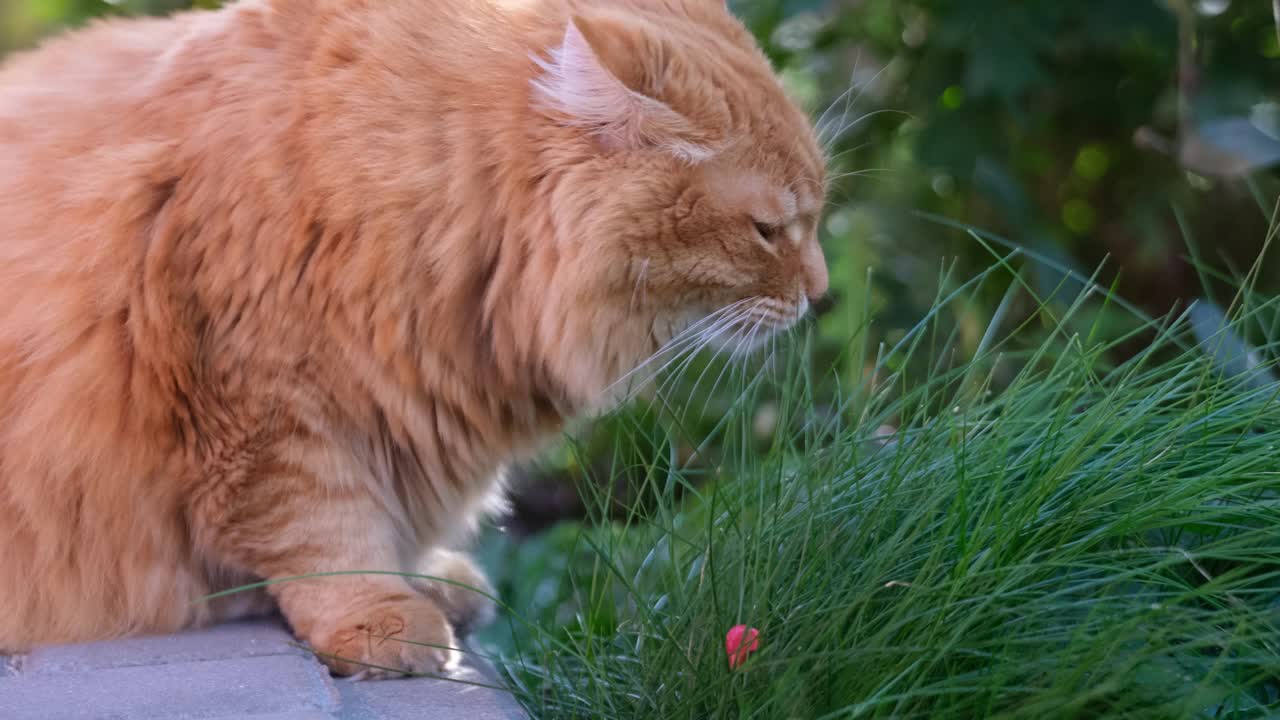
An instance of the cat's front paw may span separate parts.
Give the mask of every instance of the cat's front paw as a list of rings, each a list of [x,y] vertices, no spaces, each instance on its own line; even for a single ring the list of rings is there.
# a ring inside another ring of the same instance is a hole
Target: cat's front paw
[[[386,601],[356,609],[329,626],[331,630],[317,634],[312,642],[313,648],[335,674],[353,676],[359,679],[378,679],[398,677],[408,674],[438,674],[448,672],[455,667],[460,658],[454,633],[444,614],[429,600],[420,596]]]

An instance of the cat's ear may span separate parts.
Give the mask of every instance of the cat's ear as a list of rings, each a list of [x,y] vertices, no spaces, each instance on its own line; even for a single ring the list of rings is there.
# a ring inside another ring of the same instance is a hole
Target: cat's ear
[[[618,38],[605,38],[612,29],[607,22],[596,25],[579,15],[567,21],[562,42],[550,52],[550,59],[537,59],[544,72],[533,81],[535,103],[543,110],[555,114],[568,124],[583,128],[597,136],[602,146],[608,150],[629,150],[652,149],[665,150],[691,161],[704,159],[711,154],[709,150],[691,139],[698,134],[686,118],[661,101],[629,86],[609,68],[602,52],[635,51],[637,45]],[[630,58],[633,67],[644,65],[645,58]],[[615,62],[625,62],[626,58],[609,58]]]

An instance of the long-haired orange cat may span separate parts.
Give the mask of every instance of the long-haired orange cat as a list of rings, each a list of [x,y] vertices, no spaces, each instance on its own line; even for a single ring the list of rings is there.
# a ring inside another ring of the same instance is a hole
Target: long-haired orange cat
[[[8,61],[0,72],[0,651],[182,628],[278,606],[292,627],[341,673],[357,673],[364,663],[407,671],[440,671],[453,661],[456,630],[485,614],[483,596],[446,583],[412,582],[393,574],[331,576],[273,584],[267,592],[200,604],[203,595],[252,581],[351,569],[426,572],[484,590],[486,582],[465,556],[449,551],[500,494],[502,468],[557,434],[568,417],[606,407],[619,380],[678,336],[724,346],[759,330],[788,327],[826,287],[826,272],[815,234],[824,183],[822,157],[806,117],[788,100],[750,36],[718,0],[244,0],[220,11],[97,24]]]

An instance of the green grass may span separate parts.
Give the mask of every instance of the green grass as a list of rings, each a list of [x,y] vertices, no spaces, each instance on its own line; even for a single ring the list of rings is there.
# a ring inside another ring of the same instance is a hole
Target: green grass
[[[500,664],[519,701],[536,718],[1185,718],[1280,717],[1280,387],[1268,370],[1280,341],[1280,303],[1243,290],[1228,311],[1233,320],[1207,336],[1193,313],[1153,321],[1137,318],[1129,330],[1113,333],[1100,323],[1115,299],[1091,285],[1067,304],[1039,298],[1012,268],[1016,250],[981,276],[959,284],[944,276],[935,310],[895,346],[871,346],[862,332],[845,347],[845,365],[873,368],[868,383],[840,388],[840,373],[815,371],[805,360],[811,334],[804,330],[745,366],[694,365],[644,409],[612,417],[617,453],[611,471],[643,478],[644,490],[620,522],[565,526],[521,544],[497,536],[487,550],[511,614],[486,640],[503,649]],[[1008,288],[971,358],[955,360],[957,328],[951,308],[993,282]],[[729,671],[723,643],[726,631],[739,622],[760,628],[761,648],[737,671]],[[1224,363],[1222,350],[1253,337],[1261,364]],[[1145,349],[1121,363],[1110,362],[1118,345],[1138,339]],[[760,407],[772,408],[778,430],[760,435]],[[680,444],[701,447],[701,465],[682,461]],[[1035,308],[1015,323],[1008,308],[1029,302]],[[718,392],[693,393],[699,377]],[[618,498],[596,497],[600,515]],[[891,438],[875,434],[885,424],[897,428]]]
[[[1224,308],[1208,300],[1167,318],[1149,319],[1092,281],[1061,269],[1062,285],[1039,294],[1016,267],[1025,250],[969,230],[996,258],[987,271],[959,283],[944,271],[933,309],[893,345],[872,342],[867,317],[827,369],[814,369],[816,328],[803,328],[746,362],[695,355],[677,360],[650,402],[618,412],[566,447],[572,467],[638,482],[640,491],[615,497],[616,482],[585,482],[594,522],[562,525],[534,539],[487,538],[482,557],[497,579],[506,619],[481,636],[478,651],[496,661],[511,692],[534,718],[1244,718],[1280,717],[1280,384],[1273,369],[1280,354],[1280,301],[1255,292],[1257,268],[1228,278],[1240,289]],[[738,670],[729,669],[723,638],[738,623],[760,629],[760,648]],[[864,380],[849,387],[848,368],[867,368]],[[994,285],[1000,302],[981,313]],[[612,462],[599,463],[599,447],[610,449]],[[973,317],[987,319],[975,337]]]

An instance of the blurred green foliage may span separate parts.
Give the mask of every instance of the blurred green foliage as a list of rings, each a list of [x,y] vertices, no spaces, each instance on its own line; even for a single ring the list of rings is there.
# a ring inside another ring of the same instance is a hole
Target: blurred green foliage
[[[977,243],[902,212],[929,211],[1006,236],[1086,274],[1110,257],[1104,282],[1123,268],[1120,293],[1158,313],[1202,293],[1201,277],[1190,264],[1174,207],[1182,208],[1188,234],[1205,246],[1207,263],[1220,268],[1248,266],[1265,237],[1266,221],[1238,171],[1228,177],[1221,169],[1240,166],[1220,157],[1188,164],[1177,148],[1208,141],[1247,148],[1238,160],[1261,172],[1280,146],[1280,47],[1270,4],[1237,0],[1076,0],[895,0],[742,2],[739,7],[780,67],[816,114],[837,103],[826,115],[842,133],[832,142],[834,173],[855,173],[836,186],[828,224],[828,246],[843,289],[860,290],[867,265],[875,268],[875,305],[906,323],[929,304],[942,255],[980,267],[992,259]],[[1040,265],[1043,289],[1056,285],[1061,276]],[[1274,191],[1274,177],[1255,180]]]
[[[215,1],[167,0],[118,0],[112,3],[105,0],[5,0],[0,5],[0,51],[28,48],[50,33],[66,27],[76,27],[95,17],[114,14],[132,15],[141,14],[161,14],[191,7],[215,7],[221,3]]]

